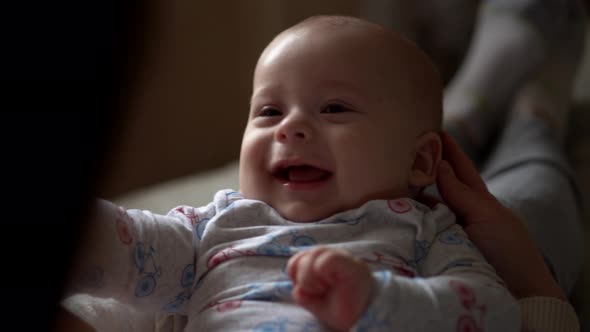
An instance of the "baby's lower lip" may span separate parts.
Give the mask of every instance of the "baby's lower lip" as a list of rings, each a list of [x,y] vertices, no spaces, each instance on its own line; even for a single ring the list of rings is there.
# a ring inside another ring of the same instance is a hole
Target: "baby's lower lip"
[[[327,184],[332,177],[332,173],[330,175],[326,177],[319,180],[302,182],[290,181],[283,179],[277,179],[284,187],[290,190],[299,191],[310,191],[318,189],[323,186]]]

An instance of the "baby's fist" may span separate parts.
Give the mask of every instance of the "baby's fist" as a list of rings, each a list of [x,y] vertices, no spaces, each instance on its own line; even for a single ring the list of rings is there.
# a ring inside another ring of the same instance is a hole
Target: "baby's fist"
[[[369,303],[373,281],[369,267],[365,262],[343,250],[325,247],[318,247],[295,254],[288,262],[287,271],[293,283],[293,296],[296,302],[312,313],[321,321],[330,327],[338,331],[348,331],[360,317]]]

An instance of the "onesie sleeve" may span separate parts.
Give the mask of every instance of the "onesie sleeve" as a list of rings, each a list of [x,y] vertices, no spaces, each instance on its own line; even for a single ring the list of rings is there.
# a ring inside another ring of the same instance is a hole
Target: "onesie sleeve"
[[[92,327],[96,332],[110,332],[115,331],[136,332],[155,331],[156,319],[154,312],[140,312],[128,305],[123,304],[111,298],[102,298],[92,297],[86,294],[76,294],[63,300],[61,304],[64,308]],[[171,331],[158,331],[161,332],[173,332]]]
[[[97,203],[95,217],[89,226],[85,242],[80,244],[82,250],[77,259],[71,279],[69,293],[83,293],[102,298],[113,298],[122,303],[128,304],[141,311],[183,312],[185,304],[190,298],[194,282],[196,251],[198,238],[193,235],[193,224],[199,220],[196,210],[192,211],[185,207],[180,207],[165,215],[158,215],[147,211],[133,210],[125,210],[107,201],[99,200]]]
[[[391,331],[395,330],[414,331],[520,331],[520,306],[504,286],[502,281],[473,244],[469,240],[466,234],[458,224],[447,220],[439,223],[440,228],[436,228],[437,222],[431,223],[421,230],[422,235],[432,232],[434,236],[426,236],[416,240],[416,265],[419,277],[411,278],[394,274],[390,271],[374,272],[375,289],[370,305],[355,326],[353,331]]]

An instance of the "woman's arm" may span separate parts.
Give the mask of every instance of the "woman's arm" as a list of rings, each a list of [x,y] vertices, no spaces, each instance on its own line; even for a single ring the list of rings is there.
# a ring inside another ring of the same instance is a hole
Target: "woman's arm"
[[[437,183],[440,192],[447,205],[455,212],[469,237],[477,246],[507,284],[510,290],[517,299],[533,296],[545,296],[566,300],[565,295],[556,282],[533,241],[529,235],[524,223],[510,210],[502,205],[489,191],[472,162],[462,151],[456,142],[447,134],[441,134],[444,148],[444,159],[439,168]]]
[[[521,307],[523,330],[548,331],[579,331],[579,323],[574,310],[568,302],[564,293],[555,280],[530,236],[524,224],[517,215],[501,204],[489,191],[473,164],[456,143],[447,133],[441,135],[444,151],[444,160],[439,169],[437,183],[439,191],[447,204],[456,214],[469,237],[481,251],[507,285],[511,292],[519,301]],[[434,203],[432,197],[424,195],[421,200],[426,203]]]

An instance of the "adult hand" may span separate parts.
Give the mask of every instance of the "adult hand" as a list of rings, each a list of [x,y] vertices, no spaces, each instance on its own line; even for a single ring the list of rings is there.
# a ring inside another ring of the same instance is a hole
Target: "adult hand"
[[[500,276],[506,283],[508,288],[516,298],[521,298],[533,296],[546,296],[559,298],[565,300],[564,294],[554,279],[529,234],[522,220],[509,209],[503,206],[488,190],[486,185],[472,162],[463,152],[457,143],[446,133],[442,133],[441,138],[443,145],[443,159],[438,169],[437,184],[439,191],[445,202],[455,214],[470,238],[481,251]],[[432,197],[423,197],[422,200],[431,201]]]

